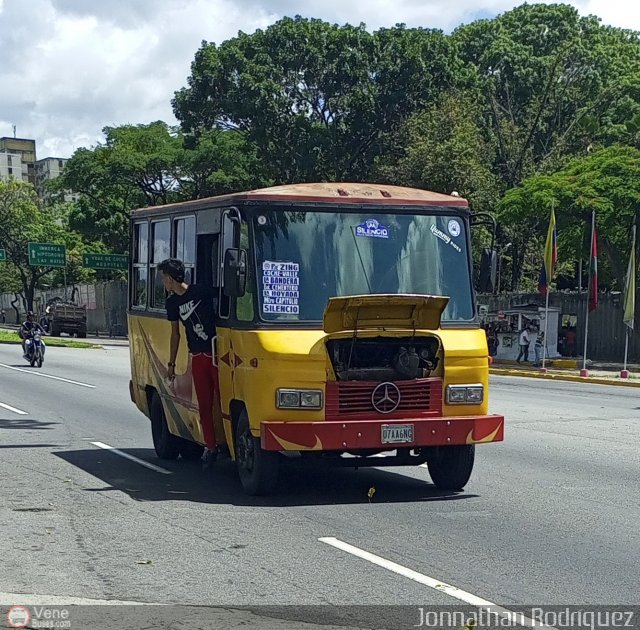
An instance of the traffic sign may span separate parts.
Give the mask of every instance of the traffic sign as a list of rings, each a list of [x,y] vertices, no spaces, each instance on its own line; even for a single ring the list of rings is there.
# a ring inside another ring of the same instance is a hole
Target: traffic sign
[[[66,249],[65,245],[45,243],[28,243],[29,264],[35,266],[58,267],[66,267]]]
[[[128,269],[129,259],[128,255],[112,254],[90,253],[85,253],[83,256],[83,266],[88,268],[97,269],[125,270]]]
[[[5,262],[7,261],[6,250],[4,249],[0,249],[0,262]]]

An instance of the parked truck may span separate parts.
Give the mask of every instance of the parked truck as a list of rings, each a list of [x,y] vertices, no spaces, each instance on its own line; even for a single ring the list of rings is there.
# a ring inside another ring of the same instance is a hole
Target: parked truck
[[[71,302],[66,302],[59,298],[54,298],[48,302],[42,322],[43,326],[48,333],[53,336],[60,336],[61,333],[65,333],[71,336],[75,335],[79,338],[86,338],[87,334],[87,316],[86,307],[77,305]]]

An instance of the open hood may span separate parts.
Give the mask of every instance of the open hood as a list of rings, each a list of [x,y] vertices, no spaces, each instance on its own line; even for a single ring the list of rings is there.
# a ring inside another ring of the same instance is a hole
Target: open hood
[[[326,333],[387,328],[415,330],[423,329],[432,330],[439,328],[442,314],[449,301],[449,297],[425,295],[393,295],[373,295],[338,297],[330,299],[324,314],[324,329]]]

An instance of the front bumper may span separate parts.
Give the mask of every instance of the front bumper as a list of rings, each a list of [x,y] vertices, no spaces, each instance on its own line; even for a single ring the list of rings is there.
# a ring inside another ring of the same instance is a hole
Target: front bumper
[[[363,449],[373,449],[394,450],[398,448],[413,448],[437,446],[478,444],[502,441],[504,437],[504,417],[496,415],[416,419],[409,418],[391,421],[382,419],[320,422],[262,422],[261,427],[261,447],[269,451],[349,451]],[[414,441],[409,443],[393,444],[382,443],[382,425],[405,425],[412,424]]]

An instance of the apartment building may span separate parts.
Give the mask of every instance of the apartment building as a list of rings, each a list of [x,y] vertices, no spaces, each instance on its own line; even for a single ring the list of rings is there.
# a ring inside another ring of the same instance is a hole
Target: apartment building
[[[51,200],[51,193],[47,187],[47,183],[59,177],[62,173],[68,160],[64,158],[49,157],[39,160],[35,164],[35,185],[38,196],[42,201],[47,202]],[[70,191],[64,191],[64,201],[74,201],[78,199],[78,195]]]
[[[19,153],[4,152],[0,152],[0,180],[6,181],[13,179],[20,181],[28,182],[28,165],[22,162],[22,157]]]
[[[17,179],[28,182],[35,185],[36,140],[8,137],[0,137],[0,154],[2,154],[2,164],[6,162],[7,176],[0,170],[0,176],[4,179],[8,179],[10,175]],[[16,156],[20,156],[20,175],[14,170],[16,167]],[[9,175],[8,169],[11,167],[12,171]]]

